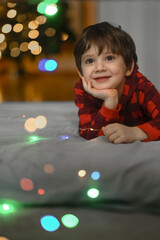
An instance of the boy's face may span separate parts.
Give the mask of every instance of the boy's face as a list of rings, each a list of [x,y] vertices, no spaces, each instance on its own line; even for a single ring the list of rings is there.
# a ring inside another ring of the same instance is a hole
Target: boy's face
[[[106,46],[100,55],[99,56],[97,47],[93,46],[91,48],[82,55],[81,62],[81,66],[84,79],[85,78],[86,82],[90,81],[93,88],[98,89],[96,90],[111,89],[116,89],[119,93],[122,91],[126,76],[127,76],[131,75],[133,68],[130,69],[132,70],[127,70],[127,69],[126,65],[121,55],[117,55],[112,53]]]

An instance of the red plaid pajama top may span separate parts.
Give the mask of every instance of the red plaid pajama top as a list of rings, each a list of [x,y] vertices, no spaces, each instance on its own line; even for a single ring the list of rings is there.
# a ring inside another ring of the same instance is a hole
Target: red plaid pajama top
[[[103,131],[100,129],[104,126],[111,123],[119,123],[123,124],[127,126],[136,126],[143,130],[148,136],[148,139],[143,141],[151,141],[160,140],[160,95],[158,91],[151,82],[138,71],[138,66],[136,65],[132,74],[128,77],[126,79],[123,90],[117,109],[108,109],[104,106],[103,101],[90,95],[86,92],[84,90],[81,79],[77,82],[74,89],[75,97],[75,103],[79,110],[78,114],[79,116],[79,134],[84,138],[89,140],[97,137],[103,135]]]

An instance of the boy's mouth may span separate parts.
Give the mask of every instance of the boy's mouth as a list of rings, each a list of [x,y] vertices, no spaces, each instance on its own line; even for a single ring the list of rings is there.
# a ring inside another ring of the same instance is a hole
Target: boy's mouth
[[[102,76],[94,78],[95,81],[100,82],[104,82],[108,80],[110,80],[108,79],[112,76]]]

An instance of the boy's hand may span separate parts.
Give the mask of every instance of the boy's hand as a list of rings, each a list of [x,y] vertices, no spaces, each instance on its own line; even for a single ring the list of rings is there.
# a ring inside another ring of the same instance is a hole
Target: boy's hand
[[[90,94],[94,97],[104,100],[104,103],[105,107],[109,108],[110,109],[116,109],[118,104],[118,93],[116,89],[106,89],[98,90],[94,88],[91,86],[91,82],[90,81],[86,82],[87,81],[83,78],[85,77],[81,77],[83,85],[85,91]]]
[[[111,142],[116,144],[123,143],[129,143],[133,142],[137,140],[144,140],[148,138],[148,135],[143,131],[140,128],[136,127],[129,127],[122,124],[116,123],[112,123],[114,124],[110,124],[102,128],[104,134]]]

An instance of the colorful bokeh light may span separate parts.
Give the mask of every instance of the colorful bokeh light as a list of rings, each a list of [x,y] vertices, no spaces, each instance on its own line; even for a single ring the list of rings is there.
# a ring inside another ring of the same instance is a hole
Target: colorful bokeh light
[[[47,216],[42,217],[40,221],[43,228],[47,231],[51,232],[55,231],[60,227],[60,223],[59,223],[58,219],[53,216],[49,215],[45,215]]]
[[[97,198],[99,195],[99,190],[95,188],[92,188],[88,190],[87,193],[88,197],[93,198]]]
[[[94,180],[98,180],[100,177],[100,173],[98,171],[94,171],[93,173],[92,171],[91,178]]]
[[[79,222],[79,220],[75,215],[71,214],[68,214],[64,215],[61,219],[62,222],[65,227],[69,228],[73,228],[77,226]]]
[[[44,171],[48,174],[50,174],[54,172],[54,170],[55,170],[53,165],[51,164],[46,164],[44,167]]]
[[[56,61],[52,59],[48,60],[45,62],[45,69],[48,71],[52,71],[56,70],[56,69],[58,65]]]
[[[43,72],[48,71],[52,71],[56,70],[56,69],[58,65],[58,64],[55,60],[51,59],[41,59],[38,64],[38,69],[41,71],[45,71]]]
[[[15,210],[14,206],[12,204],[8,203],[2,203],[4,204],[0,204],[0,214],[6,214],[13,213]]]
[[[20,187],[25,191],[29,191],[33,190],[34,186],[34,185],[32,181],[33,180],[31,180],[28,178],[22,178],[20,181]]]
[[[85,170],[81,170],[78,172],[78,176],[81,177],[81,178],[86,176],[86,171]]]

